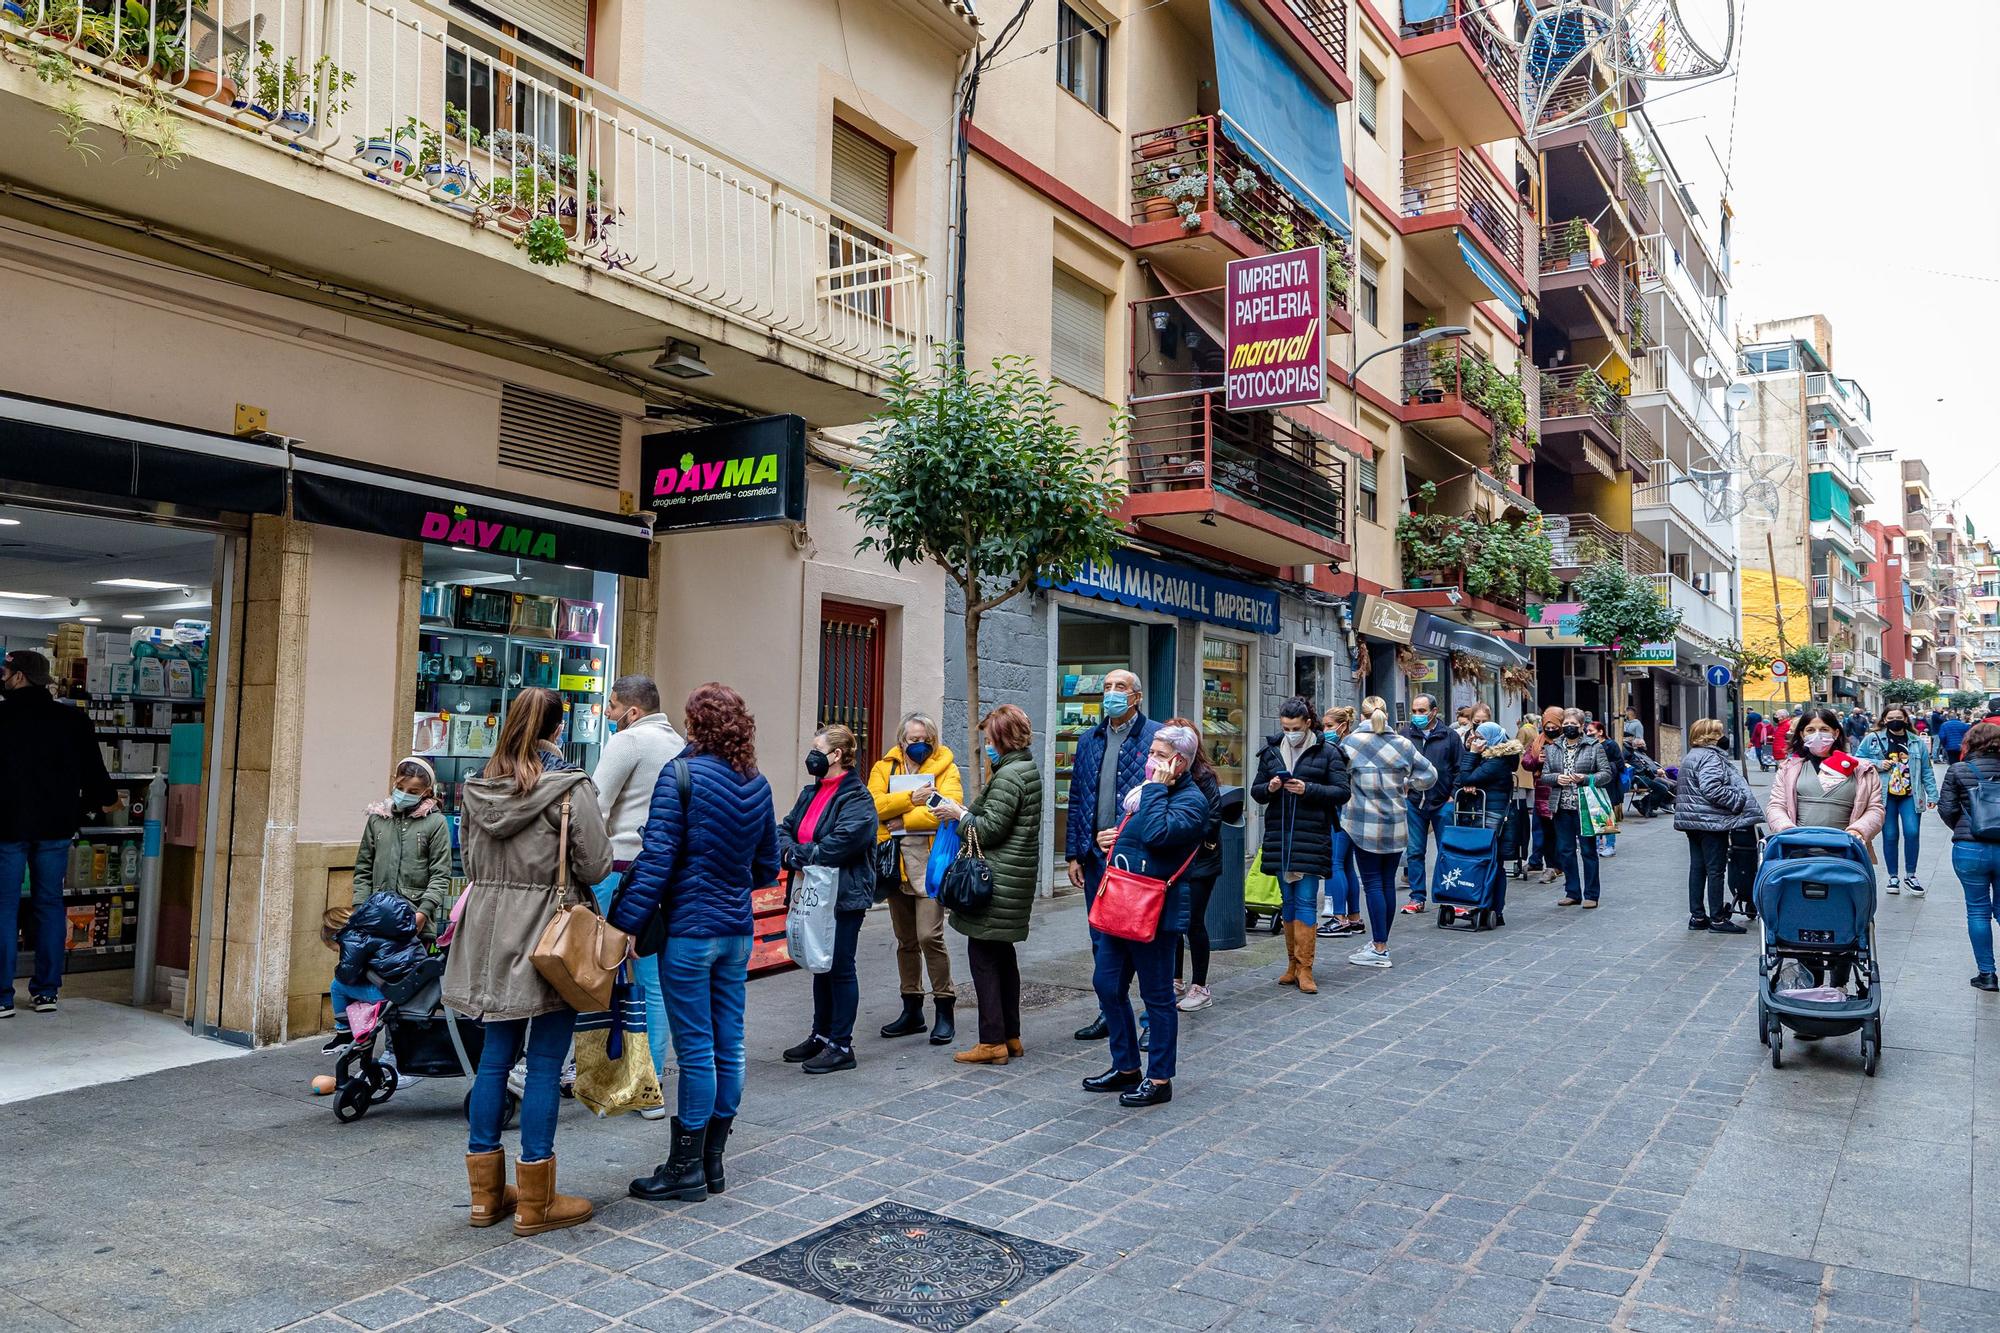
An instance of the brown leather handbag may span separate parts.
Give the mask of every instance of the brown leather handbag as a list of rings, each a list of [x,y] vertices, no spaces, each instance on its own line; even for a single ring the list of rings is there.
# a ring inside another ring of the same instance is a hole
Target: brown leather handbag
[[[565,799],[560,812],[557,909],[529,955],[538,973],[571,1008],[581,1013],[598,1013],[610,1009],[617,972],[628,952],[629,936],[604,920],[592,903],[566,901],[570,895],[568,855],[571,803]]]

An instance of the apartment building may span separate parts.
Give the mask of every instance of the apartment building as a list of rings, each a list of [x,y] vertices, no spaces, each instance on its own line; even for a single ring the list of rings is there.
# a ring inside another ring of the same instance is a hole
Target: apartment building
[[[1129,6],[1060,0],[1030,8],[1016,37],[991,54],[967,125],[969,224],[963,238],[968,348],[973,361],[1027,351],[1062,382],[1069,418],[1092,435],[1129,413],[1127,545],[1110,567],[1018,602],[987,621],[987,681],[1053,734],[1051,842],[1062,846],[1067,763],[1082,730],[1096,721],[1103,674],[1119,666],[1142,675],[1149,715],[1195,717],[1224,783],[1241,782],[1281,699],[1297,692],[1324,706],[1376,691],[1404,709],[1413,691],[1499,704],[1503,668],[1524,663],[1522,599],[1486,596],[1485,572],[1404,567],[1395,543],[1398,517],[1414,507],[1488,523],[1525,515],[1526,417],[1518,408],[1495,430],[1496,380],[1514,385],[1532,242],[1513,75],[1482,7],[1451,2],[1388,8],[1339,0],[1185,0]],[[1226,265],[1315,243],[1326,247],[1324,402],[1232,411],[1225,386]],[[1468,333],[1405,350],[1420,331],[1457,326]]]
[[[1874,551],[1874,557],[1867,567],[1869,576],[1865,590],[1866,595],[1873,598],[1884,622],[1879,639],[1880,660],[1872,665],[1882,681],[1911,678],[1909,621],[1912,599],[1904,578],[1907,565],[1905,533],[1900,526],[1871,518],[1864,525]]]
[[[1971,520],[1959,521],[1953,508],[1946,507],[1932,515],[1932,564],[1936,586],[1935,625],[1935,652],[1939,692],[1946,695],[1969,686],[1963,629],[1973,602],[1974,568]]]
[[[1761,571],[1753,542],[1763,542],[1765,526],[1744,521],[1744,585],[1758,588],[1757,614],[1745,614],[1745,642],[1776,653],[1780,645],[1773,606],[1785,608],[1786,647],[1808,642],[1825,648],[1836,661],[1826,691],[1835,702],[1870,703],[1879,687],[1880,642],[1886,625],[1867,567],[1878,552],[1866,528],[1865,507],[1875,501],[1863,457],[1875,453],[1871,404],[1859,381],[1835,373],[1830,322],[1822,314],[1755,324],[1738,356],[1739,375],[1753,390],[1737,417],[1745,452],[1792,459],[1793,480],[1781,488],[1782,501]],[[1912,602],[1911,639],[1932,647],[1934,611]],[[1907,572],[1914,588],[1920,571],[1929,574],[1929,540],[1909,543]],[[1782,695],[1768,680],[1753,680],[1751,697],[1769,701]],[[1802,623],[1789,618],[1791,607],[1809,607]],[[1912,515],[1905,513],[1905,534],[1912,531]]]
[[[1975,689],[1987,694],[2000,693],[2000,551],[1990,536],[1979,536],[1970,543],[1972,576],[1969,603],[1961,609],[1961,643],[1963,658],[1964,688]]]
[[[97,713],[130,798],[102,841],[136,843],[143,805],[160,828],[158,891],[123,882],[92,887],[70,965],[134,967],[134,999],[152,1000],[151,972],[183,973],[196,1030],[259,1044],[317,1030],[331,956],[316,939],[322,910],[345,902],[362,815],[399,755],[422,753],[437,769],[446,810],[490,748],[508,697],[525,684],[561,690],[567,756],[588,768],[604,738],[607,682],[625,671],[656,675],[672,710],[695,683],[729,680],[752,702],[768,775],[783,790],[820,721],[851,722],[874,749],[900,711],[940,704],[943,579],[858,556],[835,465],[850,456],[840,434],[879,406],[886,348],[927,356],[940,323],[956,82],[979,36],[971,5],[954,0],[791,0],[780,23],[761,5],[640,4],[637,0],[227,0],[23,1],[0,9],[0,300],[12,333],[0,380],[0,589],[5,646],[54,649],[66,688]]]
[[[1906,553],[1905,576],[1909,610],[1909,666],[1912,679],[1939,685],[1937,648],[1939,581],[1931,518],[1938,504],[1931,493],[1929,467],[1920,459],[1902,459],[1900,464]]]

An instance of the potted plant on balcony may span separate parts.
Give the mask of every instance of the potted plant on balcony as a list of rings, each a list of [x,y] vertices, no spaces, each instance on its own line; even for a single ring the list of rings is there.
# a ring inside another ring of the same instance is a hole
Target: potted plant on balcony
[[[531,163],[517,163],[508,174],[499,176],[480,190],[477,199],[477,208],[494,215],[502,228],[512,232],[522,232],[533,218],[545,212],[552,215],[558,186],[556,177]]]
[[[1180,216],[1184,231],[1194,231],[1200,228],[1202,220],[1202,205],[1207,202],[1209,181],[1208,173],[1196,171],[1179,174],[1160,190],[1161,195],[1169,201],[1174,212]]]
[[[346,95],[354,87],[355,75],[337,65],[329,54],[318,57],[308,69],[302,70],[292,55],[279,60],[271,42],[259,39],[253,53],[248,47],[230,56],[229,74],[241,91],[233,106],[274,135],[296,141],[311,134],[322,118],[344,114],[349,105]]]
[[[419,141],[424,129],[415,117],[410,117],[400,126],[388,126],[377,134],[356,139],[352,160],[364,167],[364,174],[369,180],[381,181],[385,175],[398,178],[408,177],[415,171],[416,155],[403,143]]]
[[[1177,127],[1162,130],[1152,133],[1141,140],[1139,150],[1141,157],[1150,160],[1171,156],[1182,147],[1182,130]]]
[[[1569,219],[1563,230],[1563,246],[1568,255],[1568,269],[1586,269],[1590,263],[1590,226],[1582,217]]]

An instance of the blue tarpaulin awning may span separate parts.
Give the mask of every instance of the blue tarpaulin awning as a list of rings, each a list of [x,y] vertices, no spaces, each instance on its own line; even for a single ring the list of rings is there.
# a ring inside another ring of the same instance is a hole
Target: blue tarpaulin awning
[[[1402,20],[1406,27],[1415,27],[1445,19],[1449,9],[1448,0],[1402,0]]]
[[[1461,228],[1456,230],[1456,240],[1463,260],[1500,302],[1519,320],[1525,319],[1525,311],[1521,297],[1493,264]]]
[[[1300,202],[1343,238],[1351,238],[1339,123],[1334,105],[1269,39],[1262,28],[1232,0],[1209,0],[1221,111],[1239,146],[1299,198]]]

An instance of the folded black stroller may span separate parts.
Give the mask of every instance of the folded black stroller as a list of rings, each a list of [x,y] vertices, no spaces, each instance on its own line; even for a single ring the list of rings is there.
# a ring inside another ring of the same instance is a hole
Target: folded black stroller
[[[340,1056],[335,1069],[335,1117],[344,1124],[359,1119],[373,1106],[389,1102],[397,1089],[400,1073],[419,1077],[473,1078],[483,1046],[484,1027],[474,1021],[462,1020],[442,1003],[441,990],[446,958],[440,953],[424,961],[402,977],[392,981],[369,975],[387,999],[374,1025]],[[503,1128],[513,1125],[521,1102],[511,1087],[505,1094]],[[469,1088],[464,1102],[469,1115]]]

